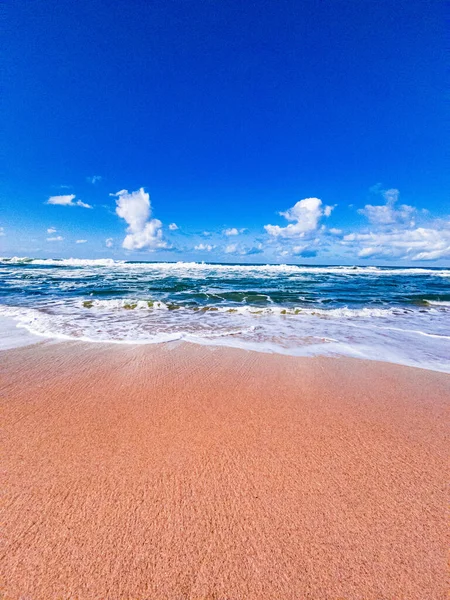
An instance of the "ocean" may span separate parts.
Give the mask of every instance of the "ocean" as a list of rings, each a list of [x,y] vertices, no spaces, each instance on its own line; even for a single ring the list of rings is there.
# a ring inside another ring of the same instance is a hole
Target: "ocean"
[[[12,324],[34,336],[59,339],[122,343],[153,343],[183,340],[195,343],[220,345],[302,356],[325,355],[380,360],[441,371],[450,372],[450,269],[374,267],[224,264],[139,262],[104,260],[5,258],[0,260],[0,327],[11,336]]]

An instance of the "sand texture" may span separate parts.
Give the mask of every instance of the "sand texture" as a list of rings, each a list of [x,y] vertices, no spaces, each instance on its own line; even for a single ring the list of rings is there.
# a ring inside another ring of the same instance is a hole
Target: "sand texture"
[[[130,346],[74,343],[62,344],[45,343],[0,353],[1,453],[1,498],[0,597],[6,600],[307,600],[438,600],[446,598],[446,438],[450,384],[449,375],[380,363],[341,359],[302,359],[235,350],[180,344],[160,346]]]

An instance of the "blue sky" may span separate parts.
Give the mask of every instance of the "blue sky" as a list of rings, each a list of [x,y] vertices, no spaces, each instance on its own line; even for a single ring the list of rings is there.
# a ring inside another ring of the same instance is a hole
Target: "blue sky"
[[[232,0],[82,1],[19,2],[9,4],[5,17],[5,168],[0,218],[0,255],[211,261],[390,264],[450,264],[450,212],[446,132],[444,6],[442,1],[364,0],[240,2]]]

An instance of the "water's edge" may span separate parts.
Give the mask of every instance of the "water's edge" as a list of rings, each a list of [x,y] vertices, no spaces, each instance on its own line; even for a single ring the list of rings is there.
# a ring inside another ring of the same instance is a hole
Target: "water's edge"
[[[194,263],[133,263],[124,261],[96,260],[19,259],[0,259],[0,349],[34,342],[39,339],[74,340],[92,343],[143,344],[182,341],[205,345],[224,346],[296,356],[340,356],[389,362],[450,373],[450,269],[358,267],[311,267],[291,265],[225,265]]]

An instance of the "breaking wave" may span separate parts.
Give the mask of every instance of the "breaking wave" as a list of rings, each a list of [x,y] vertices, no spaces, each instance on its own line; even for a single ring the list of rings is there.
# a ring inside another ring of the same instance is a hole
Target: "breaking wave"
[[[171,263],[128,262],[109,259],[46,259],[15,257],[0,259],[0,334],[11,331],[12,322],[23,332],[47,338],[96,342],[145,344],[182,340],[196,343],[222,345],[295,355],[343,355],[394,362],[450,372],[450,269],[392,268],[367,266],[237,265],[176,262]],[[2,329],[5,319],[10,325]]]
[[[411,310],[395,308],[368,308],[352,309],[346,307],[342,308],[328,309],[297,307],[288,308],[280,306],[272,306],[261,308],[253,305],[233,306],[218,306],[214,305],[192,306],[173,303],[166,303],[154,300],[141,300],[129,299],[85,300],[79,302],[78,306],[88,309],[121,310],[184,310],[203,313],[210,312],[216,312],[228,314],[253,315],[304,316],[313,316],[327,319],[338,318],[348,319],[361,318],[387,318],[392,316],[411,313]]]
[[[189,271],[206,271],[215,270],[223,272],[253,272],[258,273],[271,272],[278,273],[282,272],[295,273],[328,274],[361,275],[361,274],[374,275],[430,275],[450,277],[450,269],[438,269],[413,267],[407,268],[395,268],[371,266],[311,266],[287,264],[233,264],[194,262],[145,262],[105,259],[79,259],[75,258],[63,259],[47,259],[24,257],[0,257],[0,264],[9,265],[28,265],[62,267],[101,267],[127,269],[162,270],[167,272],[184,270]]]

